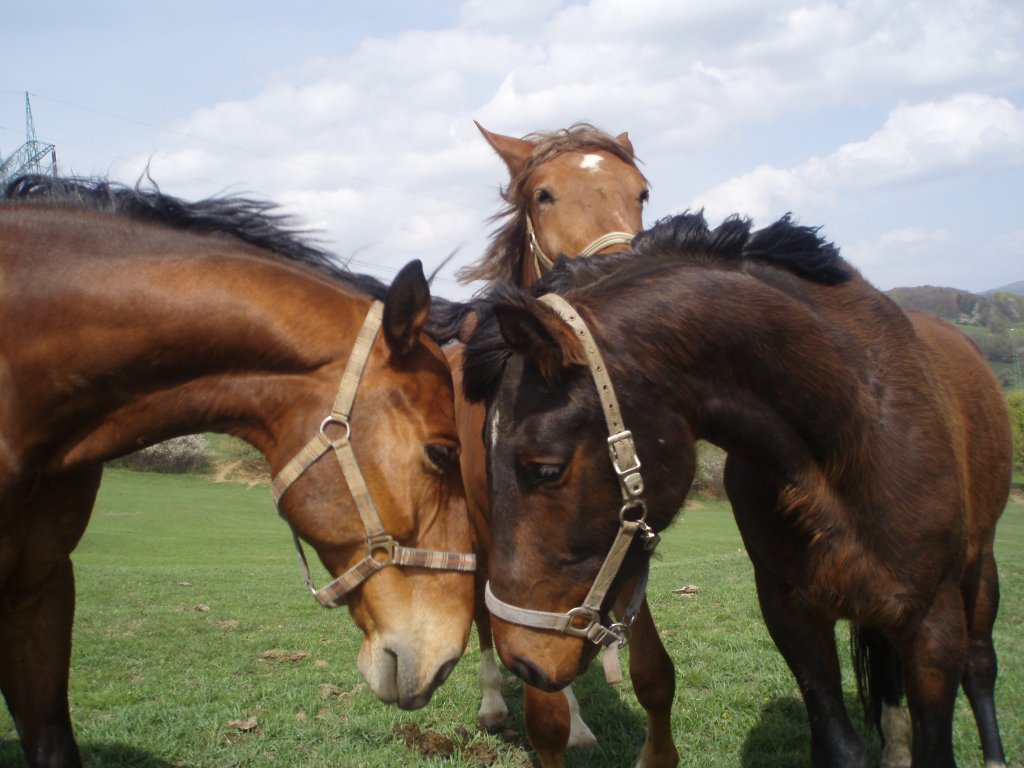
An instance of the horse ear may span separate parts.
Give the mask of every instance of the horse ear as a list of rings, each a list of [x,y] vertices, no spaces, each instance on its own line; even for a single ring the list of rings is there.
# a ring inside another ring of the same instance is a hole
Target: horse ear
[[[527,299],[525,304],[509,303],[495,303],[493,310],[503,337],[513,351],[531,361],[547,381],[553,382],[558,379],[562,370],[571,365],[586,365],[586,359],[582,344],[570,327],[551,308],[539,301]]]
[[[393,353],[402,356],[408,354],[414,347],[430,313],[431,301],[429,286],[424,275],[422,265],[418,259],[409,263],[399,272],[388,291],[385,301],[382,322],[385,339]]]
[[[628,132],[623,132],[616,137],[617,141],[624,145],[629,151],[630,155],[635,157],[635,152],[632,144],[628,136]]]
[[[490,132],[481,126],[478,122],[474,122],[486,140],[507,166],[511,178],[516,178],[522,171],[533,152],[534,146],[531,142]]]

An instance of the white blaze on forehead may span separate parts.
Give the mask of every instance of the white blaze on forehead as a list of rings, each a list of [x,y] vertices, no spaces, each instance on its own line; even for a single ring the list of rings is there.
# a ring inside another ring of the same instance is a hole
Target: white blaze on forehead
[[[594,154],[587,154],[582,157],[579,165],[581,169],[593,171],[597,171],[602,163],[603,159],[600,155]]]

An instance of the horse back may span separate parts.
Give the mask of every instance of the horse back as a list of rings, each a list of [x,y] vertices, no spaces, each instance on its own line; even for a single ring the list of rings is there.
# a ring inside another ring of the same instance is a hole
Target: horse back
[[[1012,439],[1004,393],[990,367],[975,344],[961,332],[934,315],[909,311],[907,315],[926,350],[932,375],[928,383],[936,392],[953,440],[965,492],[971,550],[992,538],[995,525],[1007,502],[1012,474]]]

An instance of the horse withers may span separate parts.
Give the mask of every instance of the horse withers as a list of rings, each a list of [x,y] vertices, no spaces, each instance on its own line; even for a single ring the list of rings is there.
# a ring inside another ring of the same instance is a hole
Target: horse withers
[[[642,576],[658,533],[675,517],[693,480],[695,440],[704,438],[728,450],[725,484],[751,561],[764,620],[800,687],[810,720],[812,761],[817,766],[864,766],[864,748],[844,708],[834,624],[845,618],[865,632],[876,659],[897,658],[864,676],[906,695],[912,726],[912,766],[942,768],[954,765],[951,728],[955,697],[961,681],[974,710],[987,766],[1006,764],[993,707],[996,664],[991,634],[999,597],[993,546],[995,525],[1007,501],[1011,464],[1010,434],[1003,395],[984,358],[965,337],[933,316],[905,313],[868,283],[812,230],[785,219],[754,233],[746,221],[732,218],[712,232],[699,215],[686,214],[663,222],[635,239],[634,254],[563,264],[537,286],[536,295],[551,291],[568,304],[506,288],[493,297],[467,347],[463,384],[470,400],[486,400],[492,535],[488,589],[499,656],[525,681],[552,691],[570,683],[621,630],[608,620],[608,609],[627,581]]]
[[[357,664],[377,697],[406,709],[424,706],[460,657],[467,641],[473,606],[472,538],[458,466],[451,373],[437,343],[422,332],[432,310],[429,290],[418,262],[405,267],[390,286],[332,267],[332,259],[288,230],[266,204],[238,197],[191,202],[101,181],[24,178],[8,188],[0,209],[0,388],[0,684],[31,766],[80,766],[68,710],[68,674],[75,595],[70,556],[89,520],[105,460],[180,434],[219,430],[242,438],[264,453],[275,476],[274,493],[281,514],[297,536],[312,546],[335,581],[313,592],[324,605],[345,604],[365,636]]]

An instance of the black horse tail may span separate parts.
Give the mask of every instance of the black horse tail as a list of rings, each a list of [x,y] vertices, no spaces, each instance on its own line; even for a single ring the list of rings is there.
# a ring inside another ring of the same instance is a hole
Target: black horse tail
[[[851,624],[850,631],[851,653],[858,694],[867,721],[873,724],[881,736],[881,722],[883,705],[899,707],[904,696],[904,688],[901,662],[894,646],[879,630]]]

